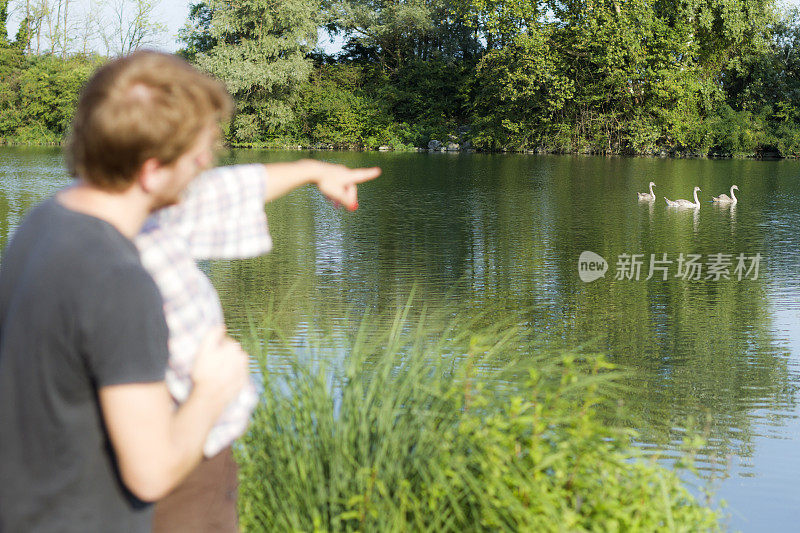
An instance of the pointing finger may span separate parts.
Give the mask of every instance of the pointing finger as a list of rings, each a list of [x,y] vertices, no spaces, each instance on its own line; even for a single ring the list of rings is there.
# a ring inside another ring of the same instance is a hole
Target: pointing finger
[[[372,167],[370,168],[362,168],[352,169],[349,174],[348,178],[350,182],[355,183],[362,183],[373,179],[377,177],[382,173],[382,169],[379,167]]]

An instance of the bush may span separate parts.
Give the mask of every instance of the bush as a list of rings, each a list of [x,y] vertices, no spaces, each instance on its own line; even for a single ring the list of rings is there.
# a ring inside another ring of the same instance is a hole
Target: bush
[[[710,122],[713,141],[713,151],[720,155],[733,156],[752,156],[771,141],[766,133],[766,117],[769,113],[768,107],[757,114],[744,111],[735,111],[726,104],[721,107],[716,116],[712,117]]]
[[[565,106],[575,95],[574,81],[561,71],[558,56],[551,44],[546,33],[536,32],[531,35],[521,36],[508,47],[486,53],[476,68],[472,82],[474,87],[473,118],[477,131],[474,139],[477,147],[490,149],[503,148],[522,149],[551,144],[553,130],[559,128],[558,120]]]
[[[312,143],[321,143],[339,147],[376,147],[394,141],[397,145],[394,121],[385,108],[384,104],[364,90],[364,74],[361,67],[349,65],[324,65],[317,68],[312,75],[312,80],[303,94],[300,113],[303,117],[303,129]]]
[[[698,531],[719,529],[717,513],[700,505],[681,483],[677,474],[641,457],[631,443],[632,432],[605,426],[600,420],[603,392],[615,384],[603,357],[564,355],[554,358],[527,356],[530,365],[516,363],[529,345],[521,333],[495,328],[475,335],[476,327],[454,322],[437,335],[398,319],[385,336],[369,339],[373,326],[367,320],[349,343],[330,336],[316,343],[313,360],[290,363],[290,370],[278,370],[261,354],[265,401],[257,409],[251,429],[237,453],[240,464],[240,522],[245,531]],[[325,349],[340,355],[344,346],[350,357],[340,366],[325,362]]]
[[[800,127],[795,123],[784,123],[774,126],[774,133],[773,137],[775,145],[780,154],[785,157],[800,157]]]
[[[0,143],[17,144],[59,144],[67,134],[77,103],[81,89],[94,69],[99,66],[100,61],[78,56],[67,59],[62,59],[51,56],[39,56],[20,60],[14,63],[13,69],[6,69],[9,65],[0,64],[0,71],[8,73],[0,81]]]

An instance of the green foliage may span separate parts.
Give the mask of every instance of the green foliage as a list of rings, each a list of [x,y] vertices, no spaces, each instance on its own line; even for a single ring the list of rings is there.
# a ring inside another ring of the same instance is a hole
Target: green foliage
[[[97,66],[97,62],[80,57],[65,60],[50,56],[26,58],[19,47],[0,48],[0,71],[3,75],[0,81],[0,143],[13,144],[60,144],[69,128],[81,88],[91,73]]]
[[[394,65],[401,65],[405,57],[413,54],[414,40],[422,37],[433,28],[430,8],[426,2],[415,0],[405,2],[373,0],[343,0],[334,3],[338,23],[344,31],[355,33],[360,44],[367,47],[374,47],[380,51],[381,62]]]
[[[309,0],[291,0],[280,2],[268,0],[246,0],[233,3],[220,0],[209,0],[206,4],[210,12],[207,34],[196,37],[188,36],[190,46],[199,42],[208,44],[211,48],[195,55],[199,66],[225,82],[237,103],[237,113],[232,126],[232,140],[238,142],[259,142],[284,135],[282,131],[296,119],[295,111],[300,95],[299,90],[310,76],[311,64],[307,56],[316,41],[315,13],[318,8],[317,4]]]
[[[768,144],[768,137],[766,131],[766,117],[769,113],[769,108],[765,108],[757,114],[746,111],[736,111],[724,104],[713,119],[712,125],[713,135],[713,150],[721,155],[735,156],[740,155],[747,155],[755,153],[759,148]]]
[[[213,13],[208,4],[202,2],[190,5],[189,17],[184,27],[179,30],[178,37],[187,47],[178,51],[178,55],[191,62],[195,61],[198,54],[207,52],[217,45],[217,40],[212,35],[210,30],[212,17]]]
[[[28,48],[30,43],[31,37],[31,31],[29,19],[26,17],[21,21],[14,41],[13,46],[21,50],[24,50]]]
[[[355,65],[343,65],[321,66],[314,72],[310,86],[304,93],[300,107],[303,115],[304,131],[313,144],[323,144],[338,147],[367,147],[374,148],[386,144],[400,144],[393,131],[394,125],[393,117],[388,113],[385,103],[371,95],[365,86],[365,73],[363,68]]]
[[[404,150],[416,145],[424,145],[433,137],[445,138],[459,125],[464,96],[458,91],[465,74],[459,65],[437,61],[427,63],[414,60],[407,63],[390,74],[374,67],[357,63],[322,64],[315,68],[308,86],[304,87],[297,108],[296,140],[313,145],[325,145],[338,148],[375,148],[387,146],[395,150]]]
[[[542,12],[542,5],[534,0],[468,0],[460,5],[459,14],[467,24],[481,31],[486,37],[488,51],[494,50],[495,46],[501,48],[512,43],[516,37],[527,32],[536,27],[540,21]]]
[[[520,36],[511,45],[501,49],[489,51],[483,58],[477,68],[475,82],[474,108],[478,133],[475,139],[477,146],[489,148],[509,147],[514,148],[525,148],[547,143],[554,133],[554,119],[563,111],[566,104],[574,95],[575,83],[565,75],[562,60],[553,49],[547,33],[537,32],[531,35]]]
[[[399,316],[389,331],[379,333],[367,319],[352,340],[332,336],[317,342],[308,361],[272,362],[261,355],[265,397],[240,448],[240,521],[246,531],[706,531],[719,529],[717,513],[698,504],[674,473],[640,456],[631,445],[632,432],[607,426],[601,420],[604,393],[615,384],[604,358],[587,355],[532,356],[521,332],[494,326],[489,329],[456,320],[438,334]],[[323,362],[343,350],[350,355],[341,367]],[[256,350],[264,345],[253,337],[250,343]],[[529,364],[516,364],[523,353]]]
[[[409,60],[402,67],[397,69],[384,79],[384,86],[379,90],[382,100],[386,101],[391,108],[394,115],[398,120],[431,125],[448,125],[452,128],[455,124],[466,120],[467,96],[464,89],[473,66],[466,60],[459,61],[449,58],[440,58],[426,60]]]
[[[789,123],[787,122],[781,122],[771,126],[772,134],[772,144],[779,154],[788,157],[800,157],[800,125],[796,122]]]
[[[0,0],[0,45],[7,43],[8,39],[7,29],[8,7],[9,0]]]
[[[720,82],[743,68],[745,58],[764,52],[770,24],[774,19],[771,2],[703,1],[686,3],[669,0],[638,0],[622,3],[615,0],[597,3],[572,0],[546,3],[550,11],[530,2],[496,2],[476,0],[467,3],[465,17],[485,32],[488,48],[475,73],[474,122],[478,127],[477,144],[488,148],[544,148],[552,151],[618,153],[651,153],[662,149],[706,152],[713,143],[710,118],[724,98]]]
[[[797,157],[800,149],[800,14],[794,10],[779,16],[773,0],[607,0],[587,2],[580,0],[424,0],[333,0],[320,3],[309,0],[246,0],[239,2],[208,0],[192,4],[188,23],[179,34],[187,47],[178,53],[225,82],[238,107],[227,130],[230,143],[240,146],[329,146],[342,148],[425,147],[430,139],[471,144],[478,149],[630,154],[679,153],[751,156],[771,153]],[[0,142],[57,143],[63,138],[78,88],[86,77],[91,61],[25,55],[31,31],[25,20],[13,44],[0,32]],[[313,49],[320,26],[345,37],[343,54],[333,58]],[[7,2],[0,1],[0,22],[5,21]]]
[[[406,1],[366,0],[333,0],[330,9],[331,25],[349,37],[350,58],[374,58],[381,67],[391,70],[402,67],[409,61],[427,61],[445,57],[460,57],[468,60],[477,54],[480,42],[470,27],[464,23],[458,13],[462,8],[461,3],[450,0],[410,0]]]
[[[742,59],[742,68],[728,71],[725,81],[728,109],[719,115],[721,122],[734,133],[736,146],[722,146],[731,150],[747,152],[755,145],[755,149],[772,149],[785,156],[797,156],[799,147],[798,140],[800,133],[800,12],[793,8],[771,26],[771,39],[763,52],[745,55]],[[733,112],[738,117],[737,124],[732,124]]]

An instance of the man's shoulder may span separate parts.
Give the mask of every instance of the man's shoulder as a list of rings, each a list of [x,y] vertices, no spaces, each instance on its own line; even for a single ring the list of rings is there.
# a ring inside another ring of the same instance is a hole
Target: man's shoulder
[[[37,249],[37,254],[51,260],[57,258],[62,262],[73,262],[89,265],[102,265],[111,264],[134,265],[138,262],[138,255],[134,244],[109,223],[98,218],[66,208],[58,203],[54,198],[50,198],[37,206],[27,215],[15,233],[7,251],[12,254],[17,247],[22,254],[29,253],[33,246]]]
[[[67,209],[52,198],[34,208],[22,222],[4,253],[0,286],[11,294],[34,295],[41,299],[65,299],[80,307],[80,302],[90,302],[94,299],[130,295],[146,298],[152,304],[157,289],[141,263],[138,252],[132,242],[103,220]]]

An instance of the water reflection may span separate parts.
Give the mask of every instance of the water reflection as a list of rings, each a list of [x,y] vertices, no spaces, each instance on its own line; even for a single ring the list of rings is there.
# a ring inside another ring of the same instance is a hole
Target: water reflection
[[[795,485],[800,463],[758,453],[769,439],[798,440],[797,364],[800,359],[800,242],[795,229],[800,226],[800,162],[777,162],[470,155],[328,153],[315,155],[348,165],[381,165],[385,175],[360,190],[360,208],[355,214],[336,210],[314,190],[304,189],[271,204],[267,209],[275,246],[271,255],[246,261],[206,263],[205,268],[220,291],[229,324],[234,331],[245,331],[265,313],[302,348],[311,332],[349,330],[362,313],[391,317],[415,290],[415,306],[477,314],[491,308],[496,316],[531,328],[543,346],[566,347],[589,343],[631,371],[624,401],[633,413],[645,448],[673,454],[691,417],[709,437],[700,465],[708,474],[728,469],[736,483],[723,483],[720,492],[735,507],[733,526],[746,528],[756,519],[780,526],[800,504]],[[5,241],[26,208],[68,181],[61,170],[59,153],[1,149],[0,154],[0,238]],[[705,279],[691,281],[675,275],[677,264],[671,263],[666,281],[657,273],[646,281],[650,256],[675,261],[681,255],[741,254],[764,257],[758,279]],[[741,188],[737,206],[719,206],[702,200],[700,209],[668,210],[662,196],[675,197],[697,185],[704,190],[728,190],[733,179]],[[610,264],[606,277],[588,284],[579,280],[576,259],[584,249],[600,254]],[[228,162],[292,160],[309,154],[250,151],[230,154]],[[639,279],[614,279],[621,254],[641,254],[644,263]],[[656,182],[657,201],[641,205],[636,195],[650,181]],[[757,518],[746,507],[749,500],[759,500]]]
[[[23,213],[33,205],[70,181],[63,168],[63,161],[60,149],[50,148],[20,148],[0,147],[0,175],[2,191],[0,195],[0,238],[4,245],[17,226]]]

